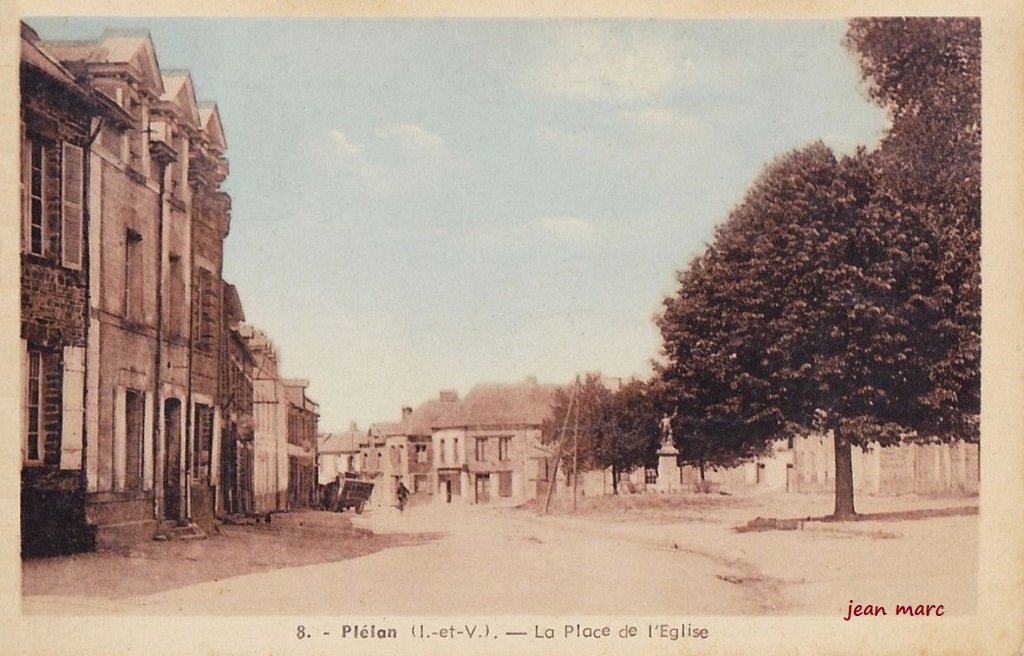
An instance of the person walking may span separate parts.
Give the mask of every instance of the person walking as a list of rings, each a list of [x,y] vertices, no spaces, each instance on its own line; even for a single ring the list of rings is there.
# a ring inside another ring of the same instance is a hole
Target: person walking
[[[398,503],[398,507],[400,511],[404,511],[410,492],[401,480],[399,482],[397,490]]]

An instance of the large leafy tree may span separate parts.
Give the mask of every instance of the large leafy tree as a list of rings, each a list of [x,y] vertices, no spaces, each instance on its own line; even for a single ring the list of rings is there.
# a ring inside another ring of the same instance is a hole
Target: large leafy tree
[[[952,432],[968,439],[978,439],[977,417],[980,410],[980,341],[981,319],[980,284],[981,191],[981,40],[979,19],[964,18],[932,19],[853,19],[845,43],[858,57],[872,97],[888,109],[893,123],[880,148],[869,156],[879,175],[879,192],[897,200],[908,219],[924,223],[935,234],[934,251],[926,254],[934,262],[937,287],[932,309],[942,317],[942,333],[920,347],[929,351],[924,361],[934,385],[934,394],[927,401],[937,425],[929,430],[939,434]]]
[[[874,97],[888,106],[893,114],[892,130],[877,151],[839,159],[821,143],[787,155],[771,165],[718,230],[708,250],[679,275],[679,293],[666,301],[660,321],[666,359],[660,378],[679,402],[683,427],[720,441],[738,454],[779,437],[809,430],[831,431],[836,446],[836,516],[855,514],[850,447],[893,443],[913,433],[943,439],[976,437],[980,301],[977,246],[980,226],[977,71],[979,40],[976,22],[887,19],[852,22],[848,42],[859,56]]]

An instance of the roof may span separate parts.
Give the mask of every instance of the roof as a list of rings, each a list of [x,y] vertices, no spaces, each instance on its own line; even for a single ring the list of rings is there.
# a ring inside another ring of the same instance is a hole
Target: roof
[[[219,115],[219,110],[215,102],[207,101],[201,101],[198,105],[198,111],[201,128],[206,134],[211,143],[216,146],[221,150],[227,150],[226,138],[224,134],[223,125]]]
[[[551,417],[553,396],[559,386],[530,383],[519,383],[515,384],[480,384],[472,389],[455,411],[438,418],[433,428],[539,425]]]
[[[343,433],[329,433],[321,435],[319,439],[318,452],[322,454],[332,454],[356,452],[359,450],[359,444],[364,435],[362,431],[355,430],[351,430]]]
[[[460,404],[456,402],[444,401],[434,399],[425,402],[416,408],[405,420],[405,434],[414,436],[431,435],[433,427],[444,422],[448,418],[459,411]]]
[[[200,128],[200,116],[193,83],[190,72],[186,70],[163,71],[162,77],[165,90],[160,100],[177,106],[181,111],[184,119],[194,128]]]
[[[406,435],[404,422],[377,422],[370,425],[370,432],[385,437],[391,436]]]
[[[73,87],[81,93],[88,95],[86,91],[79,86],[73,75],[52,56],[41,48],[27,35],[23,28],[21,43],[21,60],[45,73],[55,79]]]
[[[74,62],[88,65],[105,64],[116,64],[127,65],[134,70],[139,79],[148,83],[151,91],[159,97],[165,93],[163,82],[153,43],[148,31],[106,30],[96,41],[62,41],[44,42],[44,47],[63,63]]]

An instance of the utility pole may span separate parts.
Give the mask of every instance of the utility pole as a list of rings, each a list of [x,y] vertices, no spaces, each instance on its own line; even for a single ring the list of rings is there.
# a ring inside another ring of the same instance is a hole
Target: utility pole
[[[578,399],[575,407],[574,422],[573,466],[573,514],[577,511],[578,470],[578,446],[579,424],[579,400]],[[577,392],[577,397],[579,396],[580,383],[579,376],[577,375],[574,388]]]
[[[574,402],[576,402],[577,387],[574,383],[570,396],[569,404],[566,413],[561,430],[558,442],[558,448],[556,453],[554,469],[551,478],[548,482],[548,487],[543,510],[543,514],[547,514],[548,512],[553,490],[557,480],[559,465],[562,453],[565,433]]]

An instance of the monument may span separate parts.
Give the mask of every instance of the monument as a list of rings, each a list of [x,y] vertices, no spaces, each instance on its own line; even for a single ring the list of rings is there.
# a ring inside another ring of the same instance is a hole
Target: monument
[[[659,458],[658,465],[658,476],[655,490],[664,493],[678,491],[682,486],[680,480],[680,469],[678,463],[679,451],[674,444],[672,421],[679,414],[677,409],[670,418],[666,413],[660,421],[662,438],[658,454]]]

